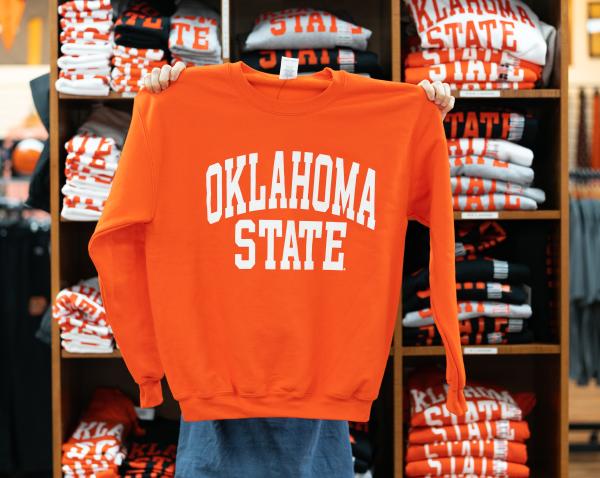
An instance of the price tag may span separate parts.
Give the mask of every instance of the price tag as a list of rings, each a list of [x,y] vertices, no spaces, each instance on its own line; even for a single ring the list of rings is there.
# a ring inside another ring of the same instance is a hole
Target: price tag
[[[135,92],[122,92],[121,95],[124,98],[133,98],[135,97],[137,93]]]
[[[281,58],[281,64],[279,78],[282,79],[292,79],[297,78],[298,74],[298,70],[299,60],[298,58],[286,57],[285,56]]]
[[[459,97],[470,98],[496,98],[501,96],[500,90],[460,90],[459,93]]]
[[[497,347],[464,347],[463,350],[463,354],[466,355],[495,355],[499,352],[498,351]]]
[[[487,211],[483,212],[462,212],[461,215],[461,219],[498,219],[499,215],[500,214],[496,211]]]

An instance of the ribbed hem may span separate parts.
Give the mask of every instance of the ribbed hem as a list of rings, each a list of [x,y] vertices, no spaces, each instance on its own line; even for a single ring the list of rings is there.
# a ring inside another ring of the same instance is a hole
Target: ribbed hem
[[[466,401],[464,395],[463,388],[457,389],[450,386],[448,390],[446,405],[447,409],[455,415],[460,416],[464,415],[467,411],[467,406]]]
[[[150,408],[155,407],[159,405],[163,402],[162,390],[160,381],[152,381],[139,384],[140,394],[140,406],[143,408]]]
[[[232,394],[228,394],[205,398],[190,397],[179,401],[184,421],[270,417],[307,418],[365,422],[369,420],[372,400],[342,399],[315,395],[300,397],[290,397],[285,395],[261,397],[243,397]]]

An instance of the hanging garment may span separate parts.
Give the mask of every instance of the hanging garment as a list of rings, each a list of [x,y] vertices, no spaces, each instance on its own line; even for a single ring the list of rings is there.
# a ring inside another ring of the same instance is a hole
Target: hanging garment
[[[98,272],[108,319],[126,362],[140,389],[142,406],[155,406],[162,402],[161,379],[165,374],[187,421],[275,416],[366,421],[378,391],[391,343],[402,270],[388,266],[403,253],[403,237],[410,216],[432,228],[432,300],[439,306],[438,325],[448,339],[449,411],[462,412],[464,373],[459,340],[454,275],[454,240],[448,157],[440,113],[418,86],[374,80],[327,68],[315,74],[296,78],[283,89],[279,78],[238,62],[185,70],[173,89],[160,96],[142,92],[135,98],[133,119],[106,205],[88,248]],[[208,142],[201,153],[197,148],[198,130]],[[183,111],[190,121],[172,121]],[[199,290],[216,300],[199,300]],[[354,334],[357,328],[369,331],[367,336]],[[210,119],[195,112],[212,111]],[[403,135],[396,129],[402,117]],[[390,137],[398,147],[390,150]]]
[[[600,93],[597,89],[594,91],[593,104],[593,112],[592,125],[593,131],[592,135],[591,156],[591,167],[595,169],[600,169]]]

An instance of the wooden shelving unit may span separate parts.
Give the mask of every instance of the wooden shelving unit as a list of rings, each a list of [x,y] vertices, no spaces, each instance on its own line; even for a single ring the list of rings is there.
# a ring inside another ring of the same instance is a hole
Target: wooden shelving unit
[[[556,332],[553,342],[536,344],[465,347],[465,360],[469,376],[492,376],[505,384],[538,392],[538,404],[532,420],[534,436],[529,444],[532,478],[555,478],[567,476],[567,462],[568,274],[567,62],[562,52],[567,52],[567,0],[527,0],[541,19],[557,27],[560,41],[550,88],[537,90],[490,92],[457,92],[457,104],[481,101],[496,106],[505,104],[537,112],[544,118],[542,134],[547,139],[543,151],[536,151],[534,166],[549,199],[541,210],[534,211],[509,211],[475,217],[456,212],[455,220],[496,219],[511,224],[550,224],[558,259],[556,298],[557,310],[547,321]],[[115,93],[99,98],[59,94],[51,88],[50,98],[51,112],[50,144],[51,148],[52,294],[56,295],[62,288],[96,274],[87,253],[87,244],[95,226],[95,222],[76,222],[60,219],[61,199],[60,189],[64,181],[64,142],[73,135],[92,102],[101,101],[123,108],[131,107],[132,97]],[[128,374],[119,351],[104,355],[67,353],[61,350],[58,327],[53,323],[52,369],[53,377],[53,412],[54,478],[62,476],[60,463],[62,442],[71,432],[93,389],[103,385],[117,386],[134,397],[137,389]],[[401,0],[377,0],[370,2],[355,0],[304,0],[301,5],[349,12],[357,21],[374,32],[368,48],[378,54],[387,79],[401,81],[402,37],[401,15],[405,6]],[[402,345],[402,328],[399,319],[389,361],[393,374],[393,415],[387,421],[393,429],[393,445],[390,449],[395,478],[403,477],[406,426],[403,420],[405,382],[408,372],[422,364],[443,362],[443,347],[406,347]],[[238,60],[240,52],[238,36],[250,29],[256,16],[264,11],[297,6],[295,1],[265,0],[258,2],[235,0],[221,0],[221,10],[226,23],[223,28],[224,52],[230,52],[231,61]],[[49,0],[50,12],[51,82],[57,78],[58,34],[57,0]],[[176,412],[176,403],[168,396],[158,412],[173,416]]]

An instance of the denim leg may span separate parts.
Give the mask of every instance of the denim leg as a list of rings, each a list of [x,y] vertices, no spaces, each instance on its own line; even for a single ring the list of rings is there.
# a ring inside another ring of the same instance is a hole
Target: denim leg
[[[182,417],[177,455],[176,478],[354,478],[348,421],[289,418],[258,418],[187,422]]]

